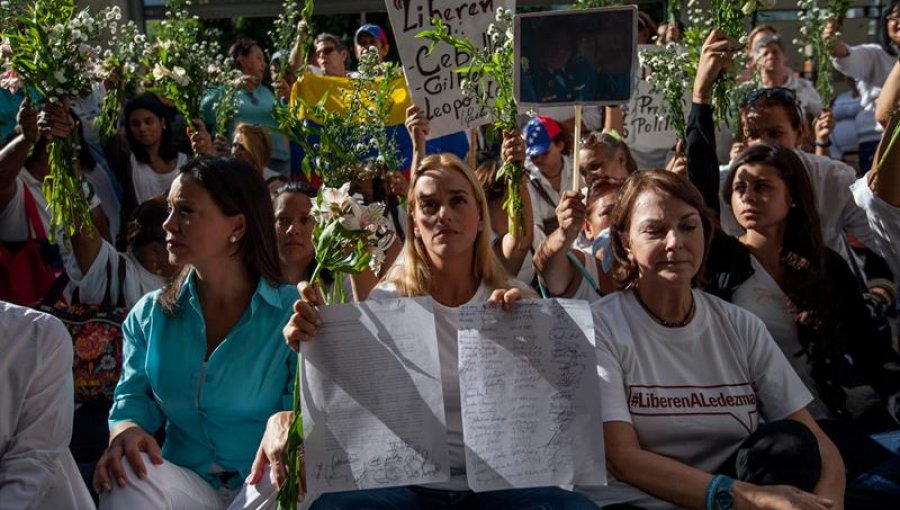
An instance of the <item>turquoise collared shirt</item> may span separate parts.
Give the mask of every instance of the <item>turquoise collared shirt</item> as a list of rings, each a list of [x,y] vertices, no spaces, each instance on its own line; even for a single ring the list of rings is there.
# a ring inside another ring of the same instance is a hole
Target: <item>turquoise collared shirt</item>
[[[298,295],[295,287],[288,285],[272,287],[261,278],[247,310],[206,362],[205,325],[193,273],[186,279],[178,298],[179,313],[173,316],[165,313],[157,299],[160,290],[144,296],[129,313],[123,325],[123,364],[121,377],[116,389],[109,420],[110,428],[121,422],[134,422],[151,434],[165,423],[166,438],[162,450],[164,459],[194,471],[215,486],[219,485],[218,477],[212,476],[210,470],[239,473],[228,485],[239,486],[248,475],[268,419],[274,413],[291,409],[297,357],[285,344],[281,331],[292,313],[292,306]]]

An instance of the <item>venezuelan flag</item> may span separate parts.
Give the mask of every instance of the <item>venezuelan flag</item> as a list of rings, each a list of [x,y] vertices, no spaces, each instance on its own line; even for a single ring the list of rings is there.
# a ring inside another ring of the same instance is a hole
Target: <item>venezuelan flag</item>
[[[338,90],[351,90],[351,78],[319,75],[307,71],[295,82],[291,96],[291,104],[295,104],[302,99],[305,104],[314,104],[320,101],[322,97],[328,95],[324,107],[331,112],[347,111],[347,103],[341,99],[346,96]],[[400,153],[400,170],[408,174],[412,153],[412,142],[404,125],[407,108],[413,104],[405,81],[401,78],[392,95],[394,103],[390,112],[388,132],[394,136]],[[428,141],[426,147],[426,154],[446,152],[453,153],[465,161],[469,147],[466,135],[463,131]],[[308,121],[320,125],[321,121],[301,110],[300,115]],[[316,143],[316,139],[310,139],[311,144]]]

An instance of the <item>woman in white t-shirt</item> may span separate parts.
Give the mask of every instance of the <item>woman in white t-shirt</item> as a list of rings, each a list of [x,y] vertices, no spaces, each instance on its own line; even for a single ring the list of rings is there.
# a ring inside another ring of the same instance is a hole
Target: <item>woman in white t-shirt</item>
[[[578,494],[558,488],[537,488],[475,493],[469,490],[466,480],[457,353],[458,310],[463,305],[486,301],[506,308],[530,291],[511,282],[491,249],[491,230],[485,196],[480,185],[469,168],[452,154],[431,155],[421,161],[413,173],[409,193],[408,236],[405,241],[402,260],[392,267],[382,283],[370,294],[369,299],[379,300],[399,297],[432,296],[433,302],[446,415],[451,480],[444,484],[325,494],[312,505],[311,509],[470,508],[500,508],[591,509],[595,506]],[[310,287],[306,287],[285,330],[286,339],[294,349],[299,349],[299,342],[315,338],[318,315],[312,305],[322,304]]]
[[[160,289],[181,269],[169,263],[166,247],[165,233],[162,226],[168,214],[168,208],[164,197],[157,197],[143,203],[133,212],[133,217],[126,227],[125,237],[128,251],[120,252],[111,244],[99,236],[95,229],[88,227],[70,238],[73,256],[66,261],[65,267],[71,283],[67,290],[70,298],[77,295],[77,300],[82,304],[100,305],[108,293],[110,305],[121,302],[129,309],[147,293]]]
[[[631,176],[622,187],[610,227],[611,245],[616,257],[613,270],[622,291],[609,295],[593,306],[603,407],[604,435],[608,469],[613,476],[607,487],[580,488],[602,506],[622,504],[648,508],[798,508],[842,508],[844,488],[843,464],[837,450],[805,409],[811,397],[757,317],[695,288],[713,232],[713,222],[700,194],[687,180],[666,171],[645,171]]]
[[[148,199],[166,195],[180,168],[186,164],[188,159],[187,155],[178,152],[174,144],[170,111],[154,94],[146,93],[129,101],[124,109],[125,130],[129,151],[128,155],[123,155],[119,170],[123,183],[122,224],[126,223],[136,207]]]

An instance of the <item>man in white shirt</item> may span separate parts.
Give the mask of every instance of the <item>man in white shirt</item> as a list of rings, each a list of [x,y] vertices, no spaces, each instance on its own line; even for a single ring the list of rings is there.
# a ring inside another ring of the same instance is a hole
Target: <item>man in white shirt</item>
[[[71,436],[74,406],[74,396],[72,371],[73,349],[71,339],[65,327],[52,316],[0,301],[0,381],[3,397],[0,401],[0,509],[94,509],[93,502],[68,448]]]
[[[783,43],[777,34],[763,36],[754,42],[753,55],[759,74],[761,85],[765,87],[782,87],[794,90],[804,115],[808,119],[817,117],[822,111],[822,99],[815,87],[809,80],[795,76],[788,64],[788,59],[784,51]]]

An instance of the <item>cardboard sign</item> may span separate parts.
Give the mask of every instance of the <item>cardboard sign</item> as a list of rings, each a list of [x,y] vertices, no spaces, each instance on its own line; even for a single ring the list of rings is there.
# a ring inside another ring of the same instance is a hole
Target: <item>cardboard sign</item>
[[[627,102],[632,92],[633,78],[638,68],[636,51],[637,7],[632,6],[584,10],[545,12],[519,15],[515,19],[515,44],[516,60],[514,82],[515,96],[520,106],[598,105],[619,104]]]
[[[432,28],[431,19],[440,17],[452,34],[466,38],[479,48],[485,48],[489,39],[485,32],[495,19],[495,12],[498,7],[515,9],[514,0],[385,0],[386,6],[412,99],[427,115],[430,125],[429,139],[456,132],[487,123],[489,119],[473,98],[464,97],[460,85],[465,76],[453,71],[469,63],[469,57],[446,44],[439,43],[431,55],[427,55],[430,40],[414,37],[421,31]]]

